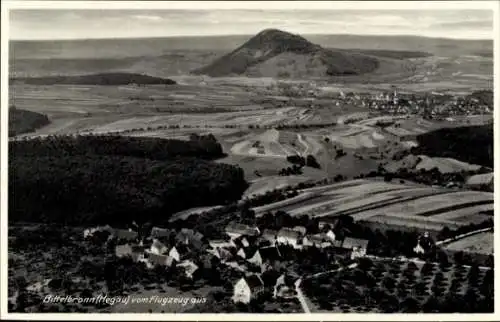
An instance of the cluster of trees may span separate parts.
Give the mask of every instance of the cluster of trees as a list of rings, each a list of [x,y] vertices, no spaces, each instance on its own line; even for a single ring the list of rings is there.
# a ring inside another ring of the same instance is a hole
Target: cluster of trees
[[[334,274],[326,274],[314,279],[305,279],[302,284],[304,290],[322,309],[331,310],[335,304],[346,313],[353,309],[370,311],[376,308],[386,313],[397,312],[415,313],[419,312],[430,313],[482,313],[493,312],[493,270],[488,270],[481,281],[480,272],[477,266],[472,266],[469,271],[464,266],[436,265],[427,262],[419,268],[415,263],[391,262],[379,262],[375,263],[364,257],[356,269],[340,271]],[[449,289],[444,273],[454,269]],[[460,291],[465,284],[465,293]]]
[[[9,221],[19,221],[76,224],[114,224],[119,226],[132,221],[166,222],[171,214],[191,207],[227,204],[239,200],[248,186],[240,167],[203,160],[216,158],[222,154],[220,146],[212,137],[193,137],[191,141],[184,141],[119,137],[83,137],[56,137],[26,141],[13,142],[10,150],[9,171]]]
[[[300,166],[295,164],[291,167],[283,168],[279,171],[279,175],[281,176],[298,175],[302,174],[303,172],[302,170],[303,166]]]
[[[303,156],[297,155],[291,155],[287,156],[287,161],[293,164],[301,166],[301,167],[306,166],[319,169],[321,167],[320,165],[314,156],[309,154],[305,159]]]
[[[461,161],[493,168],[493,124],[486,125],[450,128],[444,128],[417,136],[419,146],[411,149],[411,153],[415,155],[423,154],[435,157],[442,157],[453,158]]]
[[[9,122],[8,127],[9,133],[9,137],[14,136],[25,133],[29,133],[49,124],[50,124],[50,120],[46,115],[39,113],[21,109],[11,106],[9,109]]]
[[[477,171],[465,171],[449,173],[441,173],[437,167],[428,170],[424,169],[420,169],[416,171],[410,171],[406,168],[401,168],[394,172],[387,173],[381,166],[374,174],[376,176],[384,176],[384,181],[389,182],[396,178],[400,179],[413,181],[418,183],[422,183],[428,185],[438,185],[445,186],[450,183],[464,184],[468,177],[477,174],[490,172],[488,169],[481,168]]]

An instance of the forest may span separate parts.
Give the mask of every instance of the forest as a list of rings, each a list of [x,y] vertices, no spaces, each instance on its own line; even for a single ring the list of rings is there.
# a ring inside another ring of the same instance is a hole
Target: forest
[[[56,223],[74,225],[108,224],[118,226],[126,226],[133,220],[139,222],[166,223],[171,214],[193,207],[227,204],[238,200],[248,186],[241,168],[209,161],[223,155],[220,145],[210,136],[193,136],[190,141],[182,141],[158,139],[96,136],[60,137],[11,142],[9,166],[9,221]]]
[[[453,158],[461,161],[493,168],[493,124],[486,125],[451,128],[444,128],[417,136],[419,146],[412,149],[411,153],[415,155],[423,154],[433,157],[442,157]]]

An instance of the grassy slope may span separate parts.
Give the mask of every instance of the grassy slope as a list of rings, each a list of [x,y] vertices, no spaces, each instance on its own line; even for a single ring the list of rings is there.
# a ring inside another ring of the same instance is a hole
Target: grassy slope
[[[9,136],[13,136],[25,133],[33,132],[37,129],[49,124],[50,122],[47,116],[43,114],[25,110],[14,108],[9,109]]]

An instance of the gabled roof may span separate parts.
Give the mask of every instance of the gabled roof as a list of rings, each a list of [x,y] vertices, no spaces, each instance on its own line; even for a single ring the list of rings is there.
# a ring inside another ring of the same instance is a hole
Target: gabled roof
[[[255,236],[259,234],[259,231],[257,227],[253,227],[246,225],[232,222],[226,226],[226,232],[233,233],[235,233],[243,235]]]
[[[245,277],[245,280],[247,284],[251,290],[259,287],[263,287],[264,286],[264,282],[262,281],[261,277],[255,274],[251,274],[251,275]]]
[[[290,228],[282,228],[278,233],[278,237],[283,237],[293,239],[297,239],[300,237],[300,233]]]
[[[152,244],[151,247],[156,247],[154,248],[160,249],[164,248],[167,249],[166,245],[159,241],[160,240],[154,239]]]
[[[361,248],[367,248],[369,241],[364,239],[360,239],[348,237],[347,236],[344,240],[342,247],[344,248],[353,249],[354,247]]]

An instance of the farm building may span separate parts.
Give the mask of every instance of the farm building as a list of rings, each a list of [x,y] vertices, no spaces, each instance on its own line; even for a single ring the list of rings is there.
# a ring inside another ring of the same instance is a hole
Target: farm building
[[[171,231],[167,229],[157,227],[153,227],[150,234],[152,238],[168,237],[170,235]]]
[[[267,240],[268,241],[272,243],[270,244],[274,244],[276,241],[277,236],[278,232],[274,230],[266,229],[264,229],[261,237],[263,240]]]
[[[469,177],[467,181],[466,182],[466,187],[476,190],[482,190],[489,191],[493,192],[494,186],[494,175],[492,171],[491,173],[481,174],[476,175]]]
[[[367,251],[367,247],[369,242],[368,240],[346,237],[342,245],[343,248],[348,249],[352,251],[351,255],[351,259],[357,258],[366,255]]]
[[[138,237],[138,233],[129,229],[130,230],[120,229],[113,229],[112,233],[112,236],[118,240],[135,241]]]
[[[240,279],[234,286],[233,296],[232,298],[234,302],[248,303],[253,299],[257,298],[261,294],[264,292],[264,284],[260,276],[254,274]]]

